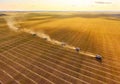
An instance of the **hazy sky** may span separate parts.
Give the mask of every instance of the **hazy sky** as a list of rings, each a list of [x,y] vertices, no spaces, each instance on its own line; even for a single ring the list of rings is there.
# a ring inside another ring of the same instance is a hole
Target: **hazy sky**
[[[56,11],[54,10],[61,11],[97,11],[95,10],[100,11],[98,10],[105,11],[120,11],[120,0],[0,0],[0,10],[46,10],[51,11],[49,10]]]

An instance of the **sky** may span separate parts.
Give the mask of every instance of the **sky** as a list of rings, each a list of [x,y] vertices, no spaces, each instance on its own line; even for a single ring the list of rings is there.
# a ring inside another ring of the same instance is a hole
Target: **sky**
[[[7,10],[11,11],[9,10],[13,11],[15,10],[22,11],[120,11],[120,0],[0,0],[0,10],[4,11],[6,10],[9,11]]]

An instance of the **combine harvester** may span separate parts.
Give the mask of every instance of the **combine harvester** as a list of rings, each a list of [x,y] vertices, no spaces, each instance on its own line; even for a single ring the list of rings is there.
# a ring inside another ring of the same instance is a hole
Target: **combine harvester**
[[[36,36],[38,36],[34,33],[31,35]]]
[[[96,59],[98,60],[102,60],[102,56],[100,55],[96,55]]]

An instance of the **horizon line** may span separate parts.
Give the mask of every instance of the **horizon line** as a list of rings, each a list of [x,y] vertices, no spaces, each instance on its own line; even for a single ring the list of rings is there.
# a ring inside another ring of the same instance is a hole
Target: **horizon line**
[[[66,10],[0,10],[0,12],[120,12],[120,9],[119,11],[117,10],[100,10],[90,11],[86,11],[88,10],[83,11],[77,10],[79,11],[75,10],[76,11],[72,10],[74,11]]]

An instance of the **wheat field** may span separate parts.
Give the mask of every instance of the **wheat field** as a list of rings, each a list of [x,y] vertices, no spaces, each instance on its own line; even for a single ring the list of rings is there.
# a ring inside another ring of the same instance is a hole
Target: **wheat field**
[[[0,14],[0,83],[3,84],[120,84],[120,62],[119,64],[120,56],[120,13],[90,13],[68,12],[23,12],[17,13],[19,12],[9,13]],[[94,57],[92,57],[88,54],[82,54],[75,51],[75,49],[66,48],[60,45],[63,41],[70,46],[78,47],[85,53],[91,53],[95,55],[99,54],[99,55],[103,56],[101,62]],[[40,35],[34,35],[30,32],[38,33]],[[27,32],[24,30],[29,30]],[[45,37],[46,39],[42,39]]]

